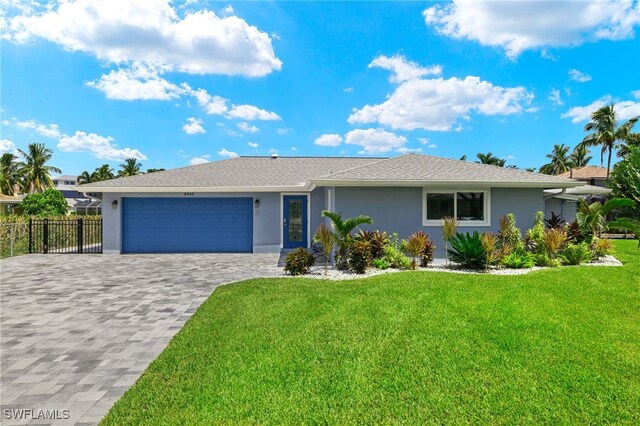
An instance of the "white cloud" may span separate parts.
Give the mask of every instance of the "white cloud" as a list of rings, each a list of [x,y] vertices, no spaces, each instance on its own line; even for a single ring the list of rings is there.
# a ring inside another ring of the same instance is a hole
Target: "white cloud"
[[[583,83],[592,80],[592,79],[591,75],[582,72],[576,69],[570,69],[568,72],[569,78],[574,81]]]
[[[632,91],[631,94],[634,98],[639,99],[640,99],[640,90],[634,90],[636,91]]]
[[[218,155],[231,158],[235,158],[239,156],[237,153],[230,151],[224,148],[222,148],[219,152],[218,150]]]
[[[14,117],[9,120],[3,120],[3,125],[12,125],[18,128],[22,129],[26,129],[33,130],[40,135],[44,137],[55,139],[65,136],[60,130],[58,124],[43,124],[33,120],[20,121]]]
[[[414,62],[407,60],[403,55],[397,55],[390,57],[380,55],[371,62],[368,67],[371,68],[378,67],[392,72],[388,80],[393,83],[400,83],[405,81],[414,80],[427,75],[440,75],[442,72],[442,67],[438,65],[431,66],[426,68],[419,65]]]
[[[561,98],[560,91],[557,89],[552,89],[548,98],[553,104],[558,105],[558,106],[563,105],[563,102]]]
[[[354,89],[353,87],[348,87],[343,90],[344,93],[353,93]]]
[[[613,1],[558,1],[554,2],[520,1],[454,0],[453,3],[440,4],[427,8],[423,13],[426,23],[434,27],[439,34],[458,39],[466,39],[476,41],[483,45],[503,48],[510,58],[515,58],[525,50],[553,47],[568,47],[602,39],[611,40],[627,39],[634,36],[634,27],[640,23],[640,4],[631,0]]]
[[[259,131],[258,127],[257,127],[245,122],[239,122],[235,125],[242,131],[248,133],[255,133]]]
[[[227,114],[227,118],[233,118],[240,119],[248,121],[257,120],[269,121],[278,120],[282,120],[276,113],[265,110],[252,105],[233,105]]]
[[[170,69],[191,74],[209,74],[242,75],[253,77],[263,76],[281,68],[281,61],[275,56],[269,35],[236,16],[219,17],[214,12],[205,9],[179,16],[168,0],[133,2],[126,0],[87,0],[80,2],[61,2],[46,9],[41,13],[22,13],[7,19],[3,38],[19,43],[25,42],[34,37],[39,37],[61,45],[68,50],[86,52],[106,61],[119,64],[133,62],[163,66]]]
[[[556,61],[559,59],[548,50],[549,49],[543,48],[540,52],[540,56],[541,58],[550,60],[555,62]]]
[[[114,70],[111,71],[107,74],[101,76],[99,80],[86,82],[86,85],[104,92],[106,97],[110,99],[133,101],[131,100],[168,100],[178,98],[186,90],[159,76],[159,70],[139,64],[134,64],[131,68]]]
[[[230,15],[234,13],[234,9],[233,9],[232,5],[228,4],[223,10],[224,13],[228,15]]]
[[[0,154],[9,153],[17,154],[17,150],[15,144],[11,141],[7,139],[1,139],[0,142]]]
[[[294,146],[293,147],[292,145],[291,150],[295,152],[298,151],[298,148]]]
[[[433,143],[430,143],[430,140],[427,138],[422,137],[424,138],[419,138],[419,142],[427,148],[437,148],[437,145]]]
[[[248,146],[250,146],[252,148],[256,148],[260,145],[258,143],[254,142],[250,142],[252,141],[248,142]]]
[[[396,150],[396,152],[404,154],[408,153],[417,152],[422,152],[422,148],[415,148],[401,147]]]
[[[190,94],[195,97],[199,105],[203,107],[206,113],[212,115],[221,115],[227,112],[228,108],[226,104],[227,104],[228,100],[219,96],[213,96],[209,94],[206,90],[202,89],[198,89],[196,90],[189,90]]]
[[[345,143],[348,144],[360,146],[363,148],[359,153],[370,154],[378,154],[400,149],[407,143],[407,139],[403,136],[401,136],[379,129],[369,128],[371,129],[356,129],[349,132],[345,135]]]
[[[271,154],[277,154],[278,152],[278,150],[276,149],[273,148],[269,149],[268,153]]]
[[[196,157],[192,158],[189,163],[191,166],[196,165],[205,164],[209,162],[209,156],[207,155],[202,155],[204,156]]]
[[[182,128],[186,134],[190,135],[206,133],[206,131],[202,125],[202,120],[193,117],[187,118],[187,122]]]
[[[341,135],[335,134],[323,134],[314,141],[314,144],[318,145],[323,146],[335,147],[341,144],[343,139]]]
[[[92,133],[87,133],[77,130],[73,136],[66,136],[60,139],[56,147],[65,152],[90,152],[96,157],[101,159],[116,160],[124,160],[128,158],[135,158],[139,160],[147,160],[146,156],[136,149],[128,148],[118,149],[111,143],[115,140],[111,137],[105,137]]]
[[[278,128],[276,131],[278,134],[283,135],[290,133],[293,130],[290,128]]]
[[[571,118],[573,123],[577,123],[590,120],[591,118],[591,114],[600,108],[613,102],[613,99],[609,94],[585,106],[578,106],[570,109],[561,115],[562,118]],[[640,102],[628,101],[614,102],[614,108],[617,120],[626,120],[634,117],[640,115]]]
[[[426,130],[445,131],[461,127],[455,123],[460,119],[468,121],[472,112],[484,115],[509,115],[526,111],[525,106],[530,105],[533,95],[521,86],[509,88],[498,86],[474,76],[467,76],[463,80],[455,77],[447,79],[442,78],[422,79],[418,78],[401,82],[394,91],[383,103],[375,105],[366,105],[359,109],[354,109],[348,119],[348,123],[376,123],[389,126],[395,129],[412,130],[420,128]],[[399,81],[407,78],[412,73],[404,71],[400,76],[396,75],[395,80]]]

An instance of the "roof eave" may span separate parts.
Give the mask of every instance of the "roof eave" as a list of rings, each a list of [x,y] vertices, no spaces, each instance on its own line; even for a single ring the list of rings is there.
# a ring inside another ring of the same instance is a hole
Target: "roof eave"
[[[460,180],[456,181],[446,180],[377,180],[369,179],[365,180],[345,179],[313,179],[310,181],[318,186],[339,186],[373,187],[380,186],[388,187],[409,186],[428,186],[450,188],[460,187],[471,188],[503,187],[508,188],[571,188],[585,185],[584,182],[566,180],[566,182],[558,181],[551,182],[513,181],[480,181]]]
[[[217,187],[172,187],[162,186],[144,187],[140,186],[132,187],[117,187],[107,186],[103,187],[97,186],[79,186],[77,190],[82,192],[105,193],[183,193],[187,192],[200,193],[243,193],[266,192],[303,192],[312,191],[316,186],[308,183],[304,185],[286,186],[261,186],[255,187],[239,186]]]

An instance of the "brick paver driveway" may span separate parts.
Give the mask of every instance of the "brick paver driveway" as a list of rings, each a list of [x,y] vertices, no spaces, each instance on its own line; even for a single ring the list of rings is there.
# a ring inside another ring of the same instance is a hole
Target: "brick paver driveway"
[[[2,424],[27,423],[8,419],[17,414],[6,409],[59,410],[58,417],[64,417],[67,409],[69,418],[60,423],[97,423],[166,346],[169,341],[218,285],[248,278],[278,275],[277,255],[265,254],[130,255],[49,255],[22,256],[0,261],[0,403],[2,407]]]

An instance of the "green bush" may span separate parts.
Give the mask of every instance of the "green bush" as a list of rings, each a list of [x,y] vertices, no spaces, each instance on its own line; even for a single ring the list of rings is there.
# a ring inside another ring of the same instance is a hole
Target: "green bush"
[[[389,268],[389,264],[383,259],[373,259],[372,261],[372,265],[376,268],[382,270],[388,269]]]
[[[367,268],[371,265],[371,248],[370,244],[366,241],[357,241],[352,243],[349,251],[349,258],[348,262],[351,270],[356,273],[361,274],[365,273]]]
[[[505,255],[512,252],[522,250],[524,246],[520,229],[516,225],[515,216],[511,213],[499,218],[499,238],[501,246]]]
[[[534,255],[534,261],[536,266],[545,267],[557,267],[561,265],[561,263],[559,259],[551,257],[548,253],[544,252],[546,253],[541,253]]]
[[[528,251],[533,252],[541,252],[543,248],[544,240],[545,223],[544,218],[544,213],[539,210],[536,214],[533,227],[526,232],[525,237],[525,247]]]
[[[585,241],[586,237],[587,237],[577,222],[578,221],[574,221],[569,223],[565,226],[565,230],[567,234],[567,238],[569,242],[576,243],[580,242]]]
[[[384,248],[384,255],[382,259],[391,267],[394,268],[407,269],[411,267],[411,261],[403,252],[399,246],[398,240],[398,236],[395,232],[390,238],[388,244]]]
[[[508,255],[502,259],[502,264],[508,268],[515,269],[532,268],[535,264],[535,259],[533,254],[525,252],[523,253],[512,253]]]
[[[570,244],[566,245],[562,251],[560,255],[560,259],[566,264],[571,265],[579,265],[582,263],[589,262],[592,258],[592,253],[590,248],[587,244],[583,242],[584,243]]]
[[[596,258],[601,258],[607,255],[610,255],[613,251],[613,244],[611,239],[601,239],[599,238],[592,242],[591,248],[593,253]]]
[[[384,248],[389,242],[389,238],[386,232],[383,232],[378,230],[374,231],[370,231],[360,230],[358,234],[356,234],[355,239],[361,241],[366,241],[370,244],[371,248],[371,254],[373,259],[381,259],[384,255]]]
[[[315,257],[304,248],[296,248],[287,255],[285,262],[285,266],[284,270],[292,275],[299,275],[308,273],[315,262]]]
[[[450,260],[468,268],[475,269],[482,269],[485,267],[486,259],[486,252],[483,246],[479,233],[475,230],[473,234],[465,233],[457,233],[450,241],[451,245],[451,249],[448,250]]]
[[[68,205],[62,193],[58,189],[49,188],[43,192],[28,194],[23,200],[20,205],[25,215],[34,216],[54,216],[65,215],[68,210]]]

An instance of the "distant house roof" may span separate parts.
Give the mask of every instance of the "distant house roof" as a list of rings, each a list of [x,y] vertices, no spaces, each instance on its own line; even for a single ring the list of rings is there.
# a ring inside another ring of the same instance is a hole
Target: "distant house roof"
[[[3,194],[0,194],[0,203],[3,204],[8,204],[19,203],[23,200],[24,196],[22,195],[16,195],[12,196]]]
[[[585,183],[564,178],[518,170],[418,154],[407,154],[392,158],[346,157],[241,157],[182,168],[80,185],[79,191],[106,192],[218,191],[264,191],[310,190],[315,186],[360,186],[364,185],[379,186],[435,185],[444,186],[488,186],[558,188],[581,186]]]
[[[585,167],[575,168],[567,172],[557,175],[560,177],[578,179],[607,179],[607,169],[603,167],[595,166],[583,166]]]

